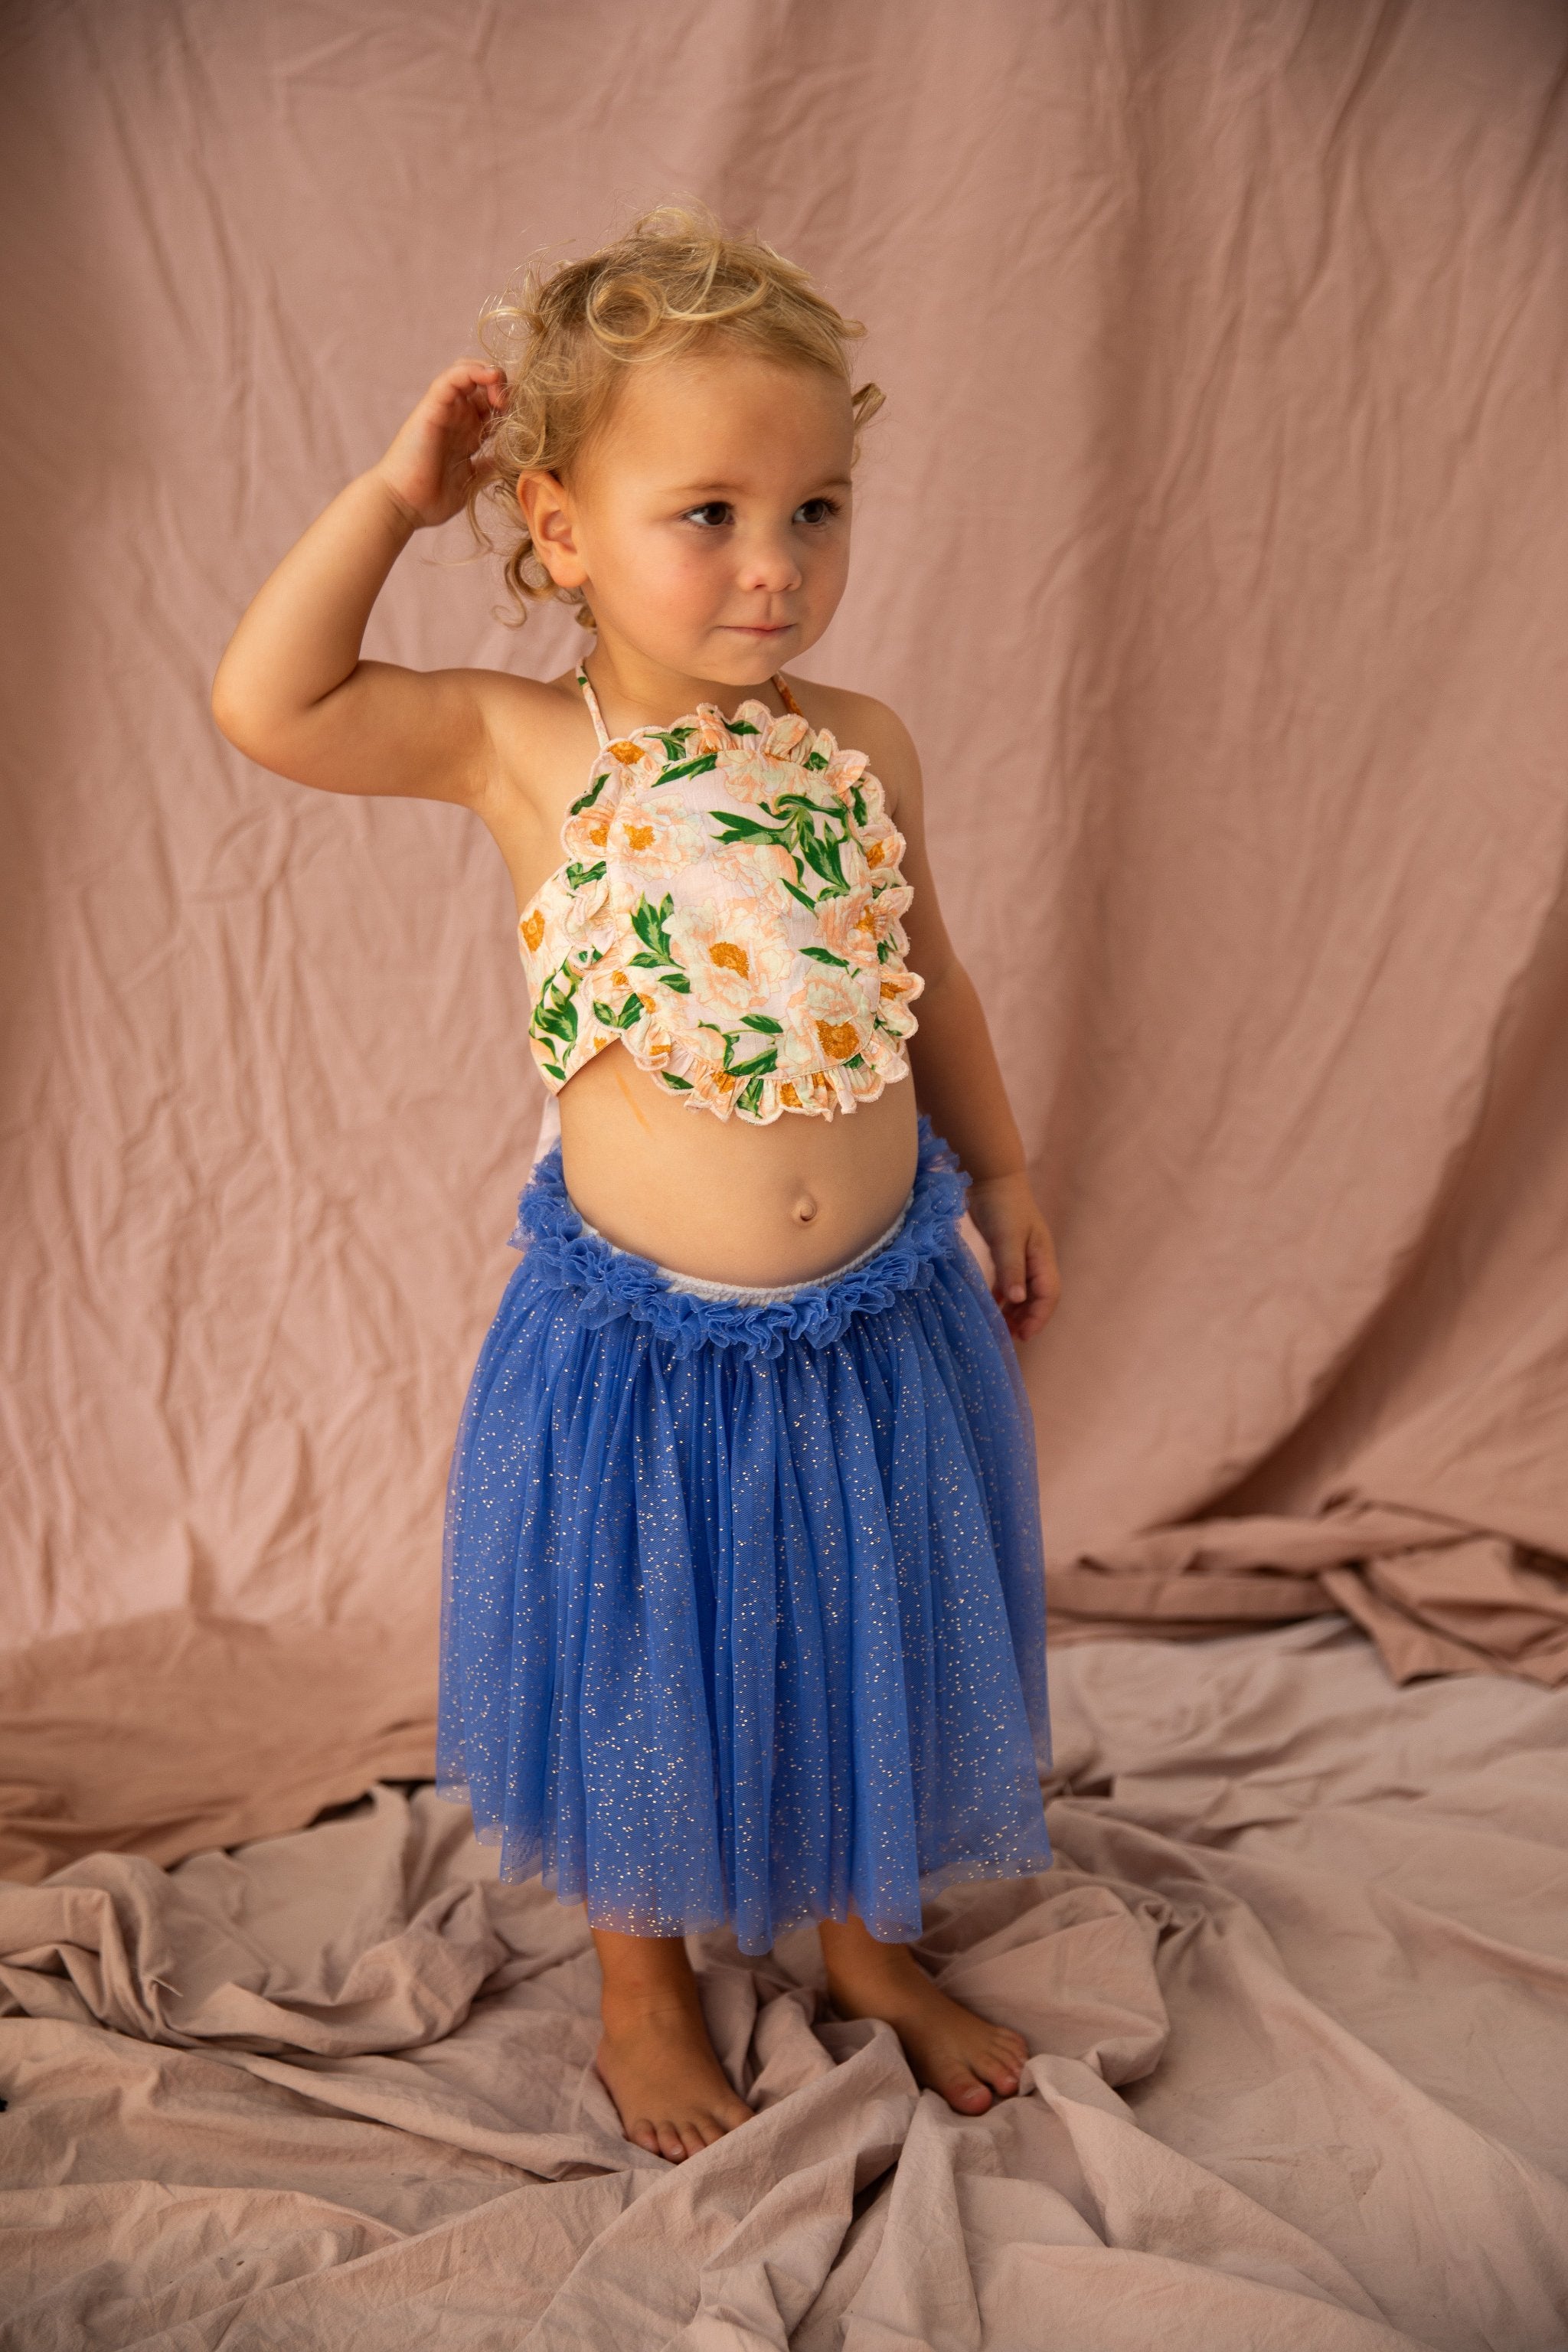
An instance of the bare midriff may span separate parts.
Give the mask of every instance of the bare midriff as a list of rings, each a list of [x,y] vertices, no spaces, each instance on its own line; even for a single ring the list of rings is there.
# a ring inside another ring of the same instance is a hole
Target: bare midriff
[[[670,1095],[620,1046],[611,1046],[580,1069],[560,1092],[563,1178],[574,1207],[611,1243],[681,1274],[722,1283],[768,1287],[811,1281],[847,1261],[879,1238],[898,1217],[915,1177],[918,1144],[913,1078],[903,1078],[847,1114],[782,1117],[763,1126],[693,1108]]]

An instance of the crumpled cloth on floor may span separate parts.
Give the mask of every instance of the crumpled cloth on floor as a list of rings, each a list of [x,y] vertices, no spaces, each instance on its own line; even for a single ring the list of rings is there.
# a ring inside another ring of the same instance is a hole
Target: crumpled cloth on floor
[[[268,2352],[294,2341],[328,2352],[1148,2352],[1268,2346],[1270,2352],[1560,2352],[1568,2298],[1568,1696],[1484,1677],[1393,1688],[1371,1645],[1340,1620],[1193,1644],[1099,1643],[1053,1660],[1052,1868],[1034,1880],[950,1890],[929,1911],[922,1955],[953,1993],[1023,2031],[1033,2052],[1025,2095],[968,2119],[916,2087],[888,2028],[827,2018],[809,1929],[749,1963],[721,1934],[694,1941],[716,2046],[759,2118],[676,2168],[626,2144],[594,2067],[597,1972],[582,1916],[530,1885],[500,1886],[456,1808],[392,1789],[311,1830],[161,1870],[142,1857],[100,1855],[0,1896],[4,2049],[5,2352]]]

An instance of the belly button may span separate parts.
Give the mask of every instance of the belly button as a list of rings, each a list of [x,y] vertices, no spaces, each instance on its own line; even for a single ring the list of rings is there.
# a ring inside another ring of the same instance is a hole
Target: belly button
[[[797,1203],[795,1212],[797,1222],[803,1224],[808,1224],[814,1221],[818,1212],[818,1203],[809,1195],[804,1195]]]

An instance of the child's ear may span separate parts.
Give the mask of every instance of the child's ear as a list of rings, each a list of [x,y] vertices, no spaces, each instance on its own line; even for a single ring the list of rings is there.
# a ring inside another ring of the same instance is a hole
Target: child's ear
[[[580,587],[586,576],[576,544],[575,523],[569,494],[555,474],[541,469],[520,474],[515,490],[519,506],[539,557],[558,587]]]

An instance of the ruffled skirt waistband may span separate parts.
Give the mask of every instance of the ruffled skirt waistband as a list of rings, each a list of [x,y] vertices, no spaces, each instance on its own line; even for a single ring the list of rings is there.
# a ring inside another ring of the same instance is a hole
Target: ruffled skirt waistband
[[[886,1306],[901,1292],[929,1284],[935,1261],[964,1246],[957,1229],[970,1180],[924,1114],[921,1115],[916,1179],[900,1217],[885,1234],[838,1269],[805,1284],[759,1290],[676,1275],[652,1259],[620,1249],[584,1220],[565,1188],[559,1143],[537,1162],[520,1201],[511,1245],[524,1252],[529,1277],[569,1290],[585,1324],[594,1328],[624,1315],[647,1325],[682,1357],[702,1345],[739,1349],[748,1357],[775,1359],[795,1339],[825,1346],[843,1334],[855,1314]]]

